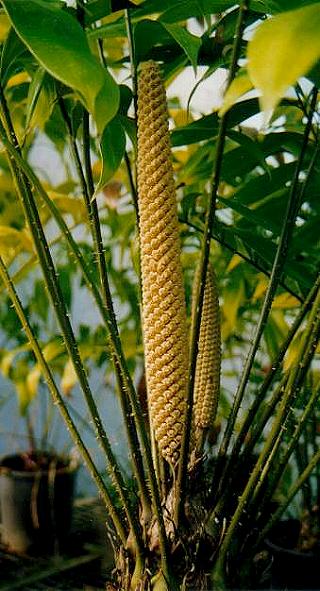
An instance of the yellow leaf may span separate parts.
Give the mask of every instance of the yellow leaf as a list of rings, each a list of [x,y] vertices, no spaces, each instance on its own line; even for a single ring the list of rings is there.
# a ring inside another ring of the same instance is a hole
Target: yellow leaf
[[[77,377],[72,363],[70,359],[69,359],[65,365],[60,385],[63,392],[66,396],[70,395],[71,391],[76,384],[77,382]]]
[[[9,226],[0,225],[0,251],[5,253],[11,250],[17,251],[18,249],[22,248],[28,251],[32,251],[32,243],[28,232],[23,230],[21,231],[18,230]]]
[[[15,382],[15,386],[18,398],[19,406],[19,408],[21,415],[24,415],[30,402],[31,402],[32,397],[29,390],[26,379],[22,381],[19,381]]]
[[[302,338],[301,332],[293,341],[290,346],[286,354],[283,365],[284,370],[286,371],[292,367],[296,362],[298,358],[300,350],[301,336]]]
[[[39,367],[40,366],[35,366],[28,374],[26,379],[26,383],[29,394],[29,401],[30,401],[36,396],[38,389],[39,382],[41,375],[41,371]]]
[[[2,372],[2,373],[5,377],[9,377],[9,375],[12,365],[13,360],[16,354],[16,350],[13,350],[3,356],[1,361],[0,368]]]
[[[298,299],[292,295],[288,293],[282,293],[274,299],[273,306],[274,309],[286,309],[298,307],[300,303]]]
[[[71,215],[76,223],[80,223],[87,219],[87,215],[85,206],[82,200],[79,198],[58,193],[53,191],[49,191],[48,194],[50,198],[54,201],[56,205],[59,209],[62,214],[67,214]]]
[[[39,382],[42,372],[41,368],[37,363],[29,373],[26,380],[30,400],[37,394]],[[44,347],[42,352],[44,357],[47,362],[51,361],[61,354],[64,350],[62,344],[56,340],[50,342]]]
[[[260,280],[256,286],[255,290],[252,297],[253,301],[257,300],[265,294],[268,285],[268,281],[266,277],[264,276],[262,276]]]
[[[226,270],[228,272],[230,272],[242,262],[242,258],[238,255],[237,254],[233,255]]]
[[[4,42],[6,38],[11,25],[8,17],[6,14],[1,14],[0,17],[0,43],[2,43]]]
[[[222,334],[223,340],[226,340],[229,336],[235,332],[237,323],[238,312],[240,307],[244,300],[245,294],[244,282],[240,278],[240,280],[231,282],[228,286],[223,293],[222,316]]]
[[[236,102],[239,98],[245,94],[253,88],[253,84],[245,70],[242,70],[238,75],[231,83],[226,92],[224,96],[223,103],[218,113],[220,117],[224,115]]]
[[[248,62],[248,73],[254,86],[261,91],[261,109],[265,111],[268,119],[279,101],[284,95],[288,88],[296,82],[299,77],[306,75],[320,56],[320,2],[294,10],[282,13],[262,23],[257,29],[252,39],[249,43],[247,52]]]
[[[59,355],[64,352],[64,349],[62,343],[56,340],[50,342],[44,347],[42,352],[44,357],[47,362],[51,361]]]
[[[17,74],[16,74],[9,79],[7,86],[7,88],[11,88],[15,86],[17,86],[25,82],[26,82],[30,81],[30,77],[28,73],[24,71]]]

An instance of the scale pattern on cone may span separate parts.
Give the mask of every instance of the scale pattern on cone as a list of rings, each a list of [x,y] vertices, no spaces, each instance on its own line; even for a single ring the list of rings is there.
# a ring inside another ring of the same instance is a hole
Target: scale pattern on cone
[[[216,415],[217,410],[220,386],[221,340],[220,315],[218,293],[215,275],[212,268],[209,263],[207,273],[201,319],[197,360],[195,377],[194,398],[194,423],[196,430],[208,428],[212,426]],[[194,283],[193,306],[199,280],[199,268]]]
[[[148,403],[151,422],[159,448],[164,458],[173,465],[178,461],[186,407],[188,360],[188,345],[185,300],[182,272],[180,258],[180,241],[168,126],[168,117],[165,92],[158,67],[154,62],[147,62],[142,65],[138,83],[138,180],[143,316],[143,326]]]

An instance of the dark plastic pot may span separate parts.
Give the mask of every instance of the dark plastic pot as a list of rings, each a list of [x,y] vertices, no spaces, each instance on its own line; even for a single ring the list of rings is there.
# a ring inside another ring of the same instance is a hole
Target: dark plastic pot
[[[294,519],[290,519],[279,523],[266,543],[268,549],[272,557],[271,572],[271,588],[276,590],[280,589],[291,590],[320,590],[320,549],[316,548],[312,551],[304,552],[294,549],[298,540],[300,528],[300,522]]]
[[[2,541],[10,551],[18,553],[45,554],[60,551],[63,547],[71,527],[75,477],[77,466],[75,462],[71,462],[67,465],[57,464],[57,469],[51,468],[46,470],[28,471],[22,469],[21,455],[13,455],[4,457],[0,463],[0,501],[2,528]]]

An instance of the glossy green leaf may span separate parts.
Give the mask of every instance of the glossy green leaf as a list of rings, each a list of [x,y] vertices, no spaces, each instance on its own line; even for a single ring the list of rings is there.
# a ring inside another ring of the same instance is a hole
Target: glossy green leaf
[[[174,43],[173,39],[166,29],[162,26],[161,22],[145,19],[136,24],[134,28],[135,56],[138,63],[149,57],[149,53],[156,45],[162,46],[169,43]]]
[[[4,43],[1,55],[0,69],[2,86],[5,87],[10,77],[19,71],[25,64],[26,57],[30,55],[25,45],[18,36],[12,27]]]
[[[161,19],[166,22],[180,22],[193,17],[203,17],[209,14],[216,14],[225,11],[234,5],[234,1],[230,0],[181,0],[177,3],[171,2],[169,0],[167,9],[163,11]],[[158,0],[159,7],[165,4],[164,2]],[[157,0],[152,3],[156,5]],[[150,2],[146,2],[147,6]]]
[[[232,107],[239,98],[252,89],[252,82],[248,76],[246,71],[242,71],[232,82],[228,88],[224,96],[223,103],[219,111],[219,115],[222,116]]]
[[[106,127],[101,138],[100,149],[102,161],[102,168],[100,178],[96,189],[95,194],[101,190],[112,177],[119,167],[125,152],[126,138],[124,130],[118,118],[114,118]]]
[[[320,2],[295,10],[286,12],[266,21],[259,26],[248,46],[248,72],[254,86],[261,91],[261,107],[268,117],[288,88],[296,82],[299,77],[306,75],[320,56]]]
[[[185,126],[173,130],[171,134],[171,140],[172,146],[180,146],[194,143],[214,137],[218,131],[218,118],[216,114],[212,114],[204,117]]]
[[[285,185],[292,177],[295,165],[294,163],[289,163],[273,169],[271,167],[268,174],[260,175],[248,181],[241,186],[237,192],[237,198],[241,203],[245,204],[258,203],[280,190],[281,191],[285,190]]]
[[[26,0],[20,3],[13,0],[4,0],[3,4],[14,27],[18,34],[43,67],[53,76],[78,92],[83,103],[94,116],[97,124],[98,130],[102,131],[105,125],[113,118],[117,111],[119,103],[119,90],[111,75],[101,66],[91,52],[84,32],[73,16],[55,4],[48,3],[43,0]]]
[[[84,14],[85,25],[89,25],[101,19],[111,13],[112,9],[111,4],[111,0],[93,0],[86,2]]]
[[[258,142],[250,138],[247,134],[233,130],[228,130],[228,137],[243,147],[244,151],[245,151],[259,163],[265,171],[269,174],[269,168],[267,164],[265,159],[265,155],[261,146]]]
[[[51,76],[41,67],[39,67],[32,80],[29,87],[28,97],[26,109],[26,123],[25,125],[27,132],[32,128],[36,126],[42,129],[52,113],[57,96],[55,83]]]
[[[264,332],[264,338],[267,348],[269,358],[273,360],[276,356],[282,343],[284,340],[287,333],[288,329],[286,322],[285,322],[283,313],[280,310],[273,310],[270,316]],[[289,295],[287,294],[280,294],[283,295]]]
[[[196,70],[199,50],[201,45],[201,39],[198,37],[192,34],[184,28],[176,24],[163,23],[163,26],[181,47],[189,59],[195,71]]]
[[[246,221],[250,226],[250,224],[262,227],[278,235],[281,227],[279,219],[273,219],[262,215],[258,212],[247,207],[241,204],[236,198],[230,199],[226,199],[220,196],[218,199],[220,203],[230,208],[242,216]]]
[[[219,119],[217,113],[213,113],[213,114],[205,116],[187,125],[173,130],[171,134],[171,142],[174,147],[190,144],[216,137],[219,126]],[[257,99],[249,99],[234,105],[230,111],[228,122],[228,128],[230,129],[254,115],[259,111],[259,107]]]
[[[251,0],[250,5],[251,9],[262,13],[273,14],[277,13],[291,10],[316,3],[319,1],[317,0]]]

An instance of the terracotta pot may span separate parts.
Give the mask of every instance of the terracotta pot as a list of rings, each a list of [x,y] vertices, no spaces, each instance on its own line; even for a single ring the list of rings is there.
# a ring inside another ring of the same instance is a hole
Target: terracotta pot
[[[5,456],[0,463],[0,501],[2,528],[2,541],[10,551],[18,553],[45,554],[59,551],[67,538],[71,525],[75,478],[76,471],[78,466],[75,462],[67,462],[54,457],[48,469],[26,470],[22,455]]]

